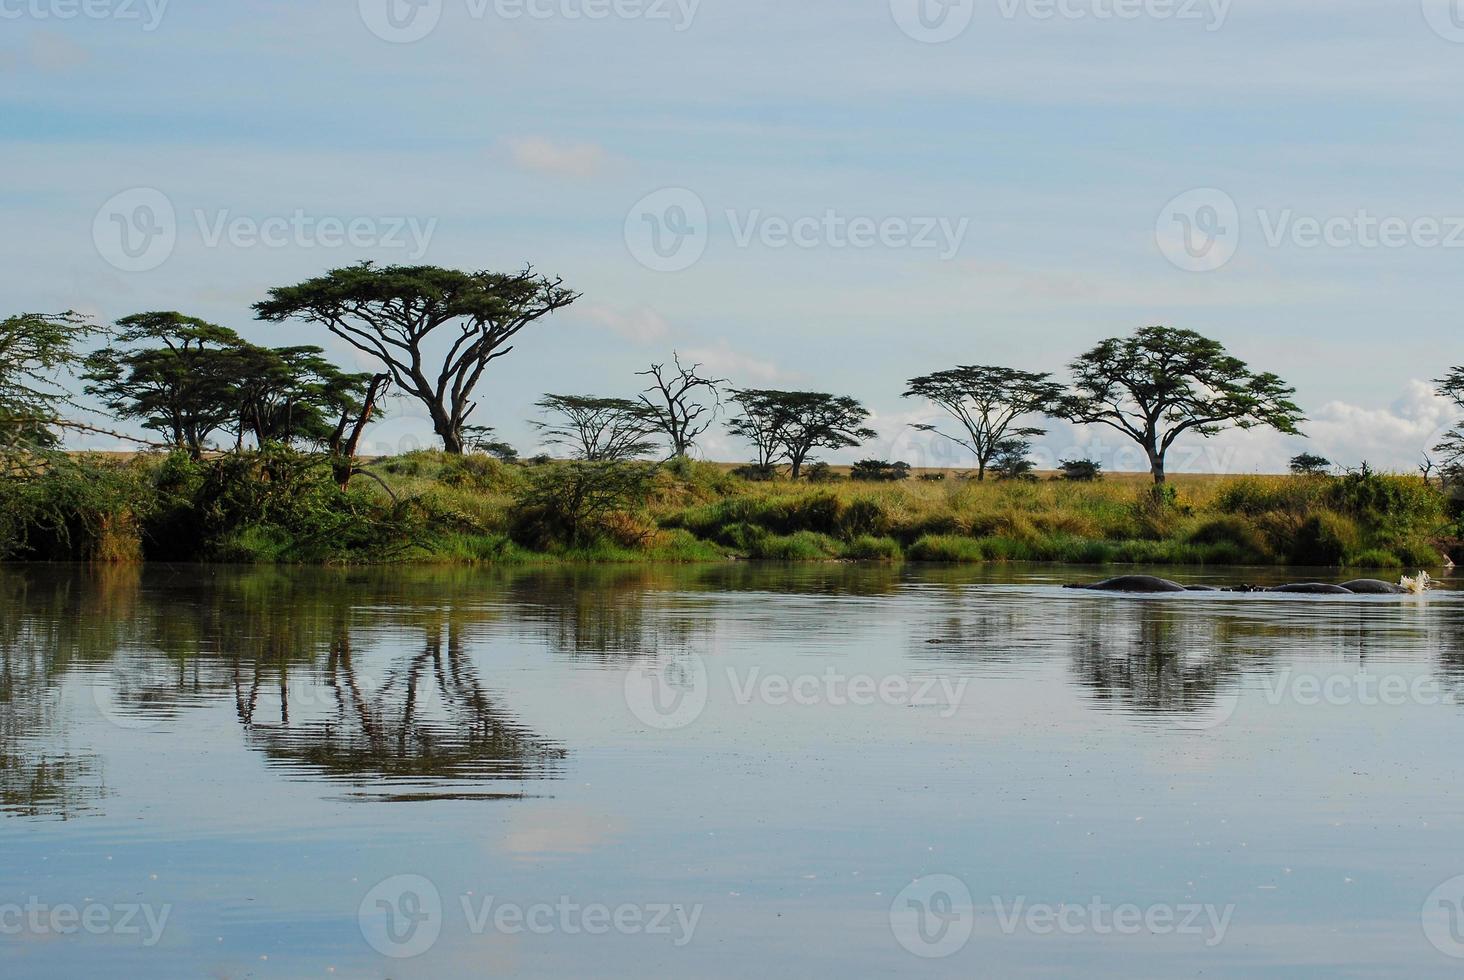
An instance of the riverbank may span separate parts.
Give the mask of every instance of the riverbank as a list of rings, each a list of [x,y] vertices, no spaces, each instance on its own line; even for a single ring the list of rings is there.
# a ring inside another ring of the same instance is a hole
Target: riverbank
[[[29,478],[10,477],[0,487],[0,546],[9,560],[196,561],[239,563],[461,563],[704,562],[729,560],[986,562],[1033,561],[1090,564],[1294,565],[1375,568],[1437,568],[1462,537],[1458,507],[1419,476],[1363,473],[1344,476],[1176,477],[1160,494],[1140,478],[1121,476],[1088,483],[1051,480],[980,483],[948,473],[883,484],[838,478],[826,482],[750,481],[714,464],[506,464],[484,456],[452,457],[427,452],[369,462],[344,492],[335,486],[325,458],[279,451],[230,454],[199,462],[175,455],[58,457]]]

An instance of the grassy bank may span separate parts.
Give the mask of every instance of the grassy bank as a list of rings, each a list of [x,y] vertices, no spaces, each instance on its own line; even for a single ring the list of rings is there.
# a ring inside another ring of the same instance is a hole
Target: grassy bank
[[[730,559],[974,562],[1009,561],[1158,564],[1285,564],[1394,568],[1436,567],[1461,536],[1458,508],[1419,476],[1364,473],[1340,477],[1177,477],[1162,496],[1140,478],[1111,477],[1095,484],[1056,481],[979,483],[957,477],[892,483],[747,481],[711,464],[629,465],[593,464],[508,465],[483,456],[455,458],[429,452],[376,461],[343,492],[333,485],[326,460],[290,452],[234,454],[196,462],[184,456],[56,457],[37,475],[0,482],[0,545],[9,559],[42,560],[328,563],[423,561],[471,563],[709,561]]]

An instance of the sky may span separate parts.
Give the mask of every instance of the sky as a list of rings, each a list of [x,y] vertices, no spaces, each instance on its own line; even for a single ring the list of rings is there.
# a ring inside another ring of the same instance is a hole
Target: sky
[[[594,0],[0,0],[0,218],[4,314],[76,309],[107,323],[134,312],[174,309],[232,327],[257,344],[318,343],[350,367],[371,366],[320,326],[256,323],[250,307],[270,290],[364,259],[507,271],[530,265],[583,293],[576,305],[533,327],[485,376],[476,418],[527,452],[536,447],[534,402],[545,392],[635,395],[638,372],[676,352],[740,386],[812,389],[856,396],[870,408],[879,439],[831,461],[871,457],[956,467],[969,461],[909,426],[937,414],[902,395],[905,379],[960,364],[996,364],[1057,373],[1098,341],[1156,323],[1197,330],[1297,387],[1309,440],[1257,430],[1179,444],[1173,471],[1276,472],[1303,449],[1345,464],[1411,470],[1458,414],[1427,382],[1464,360],[1458,313],[1464,285],[1464,135],[1456,106],[1464,75],[1464,3],[1459,0]],[[1114,470],[1148,468],[1136,452],[1101,432],[1055,423],[1037,445],[1038,461],[1088,454]],[[433,443],[423,411],[401,402],[367,437],[367,452],[393,452]],[[702,446],[709,458],[746,459],[748,450],[717,429]]]

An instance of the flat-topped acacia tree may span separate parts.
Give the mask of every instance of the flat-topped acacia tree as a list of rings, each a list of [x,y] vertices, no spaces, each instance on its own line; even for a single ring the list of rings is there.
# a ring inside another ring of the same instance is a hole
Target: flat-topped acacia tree
[[[1244,362],[1229,354],[1221,344],[1189,330],[1155,326],[1141,329],[1133,337],[1107,339],[1073,362],[1074,390],[1060,400],[1053,412],[1074,422],[1106,425],[1134,440],[1147,452],[1155,485],[1166,482],[1165,457],[1176,440],[1187,432],[1207,438],[1229,428],[1247,429],[1268,426],[1286,434],[1300,435],[1299,424],[1305,420],[1299,407],[1291,401],[1296,391],[1274,374],[1252,372]]]
[[[254,306],[259,319],[276,322],[296,318],[324,325],[333,333],[382,364],[397,389],[423,403],[446,452],[460,455],[464,450],[464,430],[477,405],[473,394],[489,363],[511,352],[510,341],[523,329],[580,298],[560,281],[535,274],[531,268],[513,274],[456,271],[433,266],[383,266],[362,262],[295,285],[271,289],[269,299]]]
[[[1045,428],[1020,424],[1024,417],[1047,412],[1062,393],[1062,387],[1052,381],[1049,374],[985,365],[966,365],[909,380],[905,398],[923,398],[943,409],[963,428],[964,436],[946,434],[933,424],[913,424],[913,428],[938,435],[970,450],[977,462],[977,481],[983,481],[991,464],[1009,440],[1020,441],[1044,434]]]

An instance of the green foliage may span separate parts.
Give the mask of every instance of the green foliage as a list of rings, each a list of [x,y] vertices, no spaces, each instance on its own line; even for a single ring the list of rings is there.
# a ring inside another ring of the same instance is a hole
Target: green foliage
[[[1192,331],[1156,326],[1139,330],[1133,337],[1106,339],[1073,362],[1074,391],[1059,401],[1056,412],[1074,422],[1107,426],[1135,441],[1147,452],[1156,484],[1166,481],[1165,457],[1177,438],[1187,433],[1206,438],[1231,427],[1247,429],[1266,425],[1286,434],[1298,434],[1303,413],[1291,399],[1296,392],[1273,373],[1253,373],[1245,363],[1229,354],[1221,344]]]
[[[0,558],[11,560],[114,562],[139,560],[142,556],[142,530],[155,502],[144,471],[138,466],[101,457],[53,454],[36,474],[0,476]]]
[[[516,504],[512,516],[512,534],[516,542],[538,550],[548,550],[560,546],[584,546],[624,532],[627,518],[646,507],[657,468],[651,465],[616,461],[590,462],[581,461],[537,468],[529,474],[525,491]],[[653,529],[646,528],[643,537],[649,537]]]
[[[1332,467],[1332,462],[1324,457],[1310,453],[1302,453],[1291,458],[1288,465],[1294,475],[1313,476],[1326,474]]]
[[[977,460],[978,480],[983,480],[989,467],[1008,444],[1044,434],[1046,429],[1021,423],[1023,417],[1050,412],[1062,393],[1061,386],[1051,381],[1051,375],[988,365],[965,365],[909,380],[904,397],[921,398],[941,408],[961,427],[961,435],[948,435],[934,425],[916,424],[913,428],[939,435],[969,450]]]
[[[1062,479],[1072,482],[1083,483],[1097,482],[1103,478],[1102,465],[1096,461],[1086,459],[1062,460],[1059,465]]]
[[[527,327],[579,298],[559,280],[550,280],[527,269],[519,273],[463,272],[431,266],[376,266],[368,261],[293,285],[271,289],[269,299],[254,306],[259,319],[275,322],[293,318],[320,324],[382,366],[398,390],[422,402],[446,451],[457,455],[465,450],[465,429],[476,406],[474,391],[489,363],[511,351],[510,341]],[[435,364],[430,341],[445,335],[450,338]]]
[[[901,461],[893,462],[882,460],[865,460],[855,463],[851,469],[850,478],[857,481],[876,482],[900,482],[910,478],[911,468],[908,463]]]
[[[813,461],[811,454],[818,449],[835,449],[855,447],[878,434],[863,425],[870,413],[856,399],[820,392],[748,389],[735,392],[732,397],[741,412],[728,423],[729,432],[752,443],[758,454],[757,466],[768,466],[780,460],[789,462],[791,479],[799,479],[804,464]]]
[[[1210,519],[1202,523],[1189,534],[1188,539],[1191,543],[1210,546],[1231,545],[1243,563],[1261,563],[1271,559],[1270,545],[1266,534],[1252,522],[1238,515],[1226,515]]]
[[[57,381],[58,374],[77,365],[75,343],[93,331],[90,321],[77,314],[68,312],[59,315],[23,314],[0,321],[0,452],[5,454],[4,464],[7,471],[14,463],[12,454],[53,447],[57,443],[61,409],[71,404],[70,397]]]
[[[1029,457],[1031,447],[1029,443],[1020,439],[1008,439],[998,445],[990,463],[990,470],[998,479],[1006,481],[1035,481],[1035,465]]]

